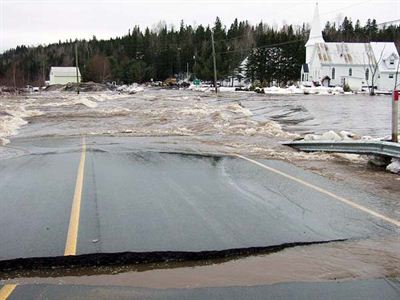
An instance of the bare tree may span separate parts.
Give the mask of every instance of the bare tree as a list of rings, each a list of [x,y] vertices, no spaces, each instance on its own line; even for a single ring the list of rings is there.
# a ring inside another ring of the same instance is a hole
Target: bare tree
[[[103,82],[108,79],[111,73],[110,69],[110,65],[108,59],[103,55],[96,54],[91,60],[88,65],[87,72],[86,76],[87,75],[88,79],[97,82]]]
[[[398,83],[397,84],[398,79],[398,75],[400,70],[400,57],[397,64],[397,66],[395,75],[394,86],[393,91],[395,90],[400,86],[400,82]]]
[[[364,66],[368,64],[367,68],[363,67],[366,75],[368,71],[368,76],[366,76],[367,85],[368,85],[369,94],[372,96],[376,95],[375,94],[375,80],[378,74],[379,69],[379,65],[382,60],[384,51],[385,49],[385,45],[383,48],[380,54],[379,60],[378,58],[377,60],[370,44],[368,44],[366,48],[367,60],[367,64],[365,62],[365,55],[364,58]]]

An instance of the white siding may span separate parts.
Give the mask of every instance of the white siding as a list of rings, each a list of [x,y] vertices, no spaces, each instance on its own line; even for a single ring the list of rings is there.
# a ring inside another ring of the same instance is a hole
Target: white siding
[[[54,76],[50,75],[50,85],[57,84],[63,84],[72,83],[76,83],[76,76],[63,76],[65,77],[58,76]],[[81,82],[81,77],[79,77],[79,82]]]
[[[50,85],[57,84],[59,84],[76,83],[77,79],[76,74],[76,68],[74,67],[51,67],[50,72],[49,78],[50,80]],[[81,82],[81,75],[79,69],[78,70],[78,81]]]
[[[386,72],[380,74],[378,89],[380,90],[387,91],[392,91],[394,87],[395,79],[395,72],[391,72],[387,73]],[[393,74],[393,78],[389,78],[389,74]],[[398,78],[398,82],[400,79],[400,78]]]
[[[319,60],[316,55],[316,51],[314,51],[309,65],[309,81],[319,81],[320,79],[320,71],[321,65]]]

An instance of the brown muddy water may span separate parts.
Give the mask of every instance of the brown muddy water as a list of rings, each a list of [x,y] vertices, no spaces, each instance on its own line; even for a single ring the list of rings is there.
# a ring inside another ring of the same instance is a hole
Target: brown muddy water
[[[182,90],[165,90],[148,88],[133,95],[121,94],[114,92],[93,92],[77,94],[70,92],[47,92],[17,96],[0,96],[0,138],[4,139],[16,135],[28,137],[41,136],[54,136],[114,134],[123,134],[133,136],[272,136],[282,139],[289,139],[304,133],[320,133],[330,130],[338,131],[345,130],[361,135],[370,135],[376,137],[387,136],[390,132],[391,104],[389,96],[347,95],[265,95],[245,92],[230,92],[220,93],[217,97],[211,93]]]
[[[119,136],[146,139],[154,149],[165,150],[222,153],[239,153],[261,158],[279,159],[294,162],[303,167],[332,179],[350,182],[376,194],[384,193],[396,203],[400,196],[400,191],[394,187],[398,181],[398,176],[367,169],[365,158],[357,156],[339,156],[324,154],[309,154],[297,152],[282,146],[278,142],[294,139],[306,133],[320,133],[330,130],[347,130],[357,134],[378,137],[386,136],[390,131],[390,100],[387,96],[346,95],[326,96],[310,95],[278,96],[243,93],[222,93],[217,97],[210,93],[170,90],[147,89],[134,95],[119,94],[111,92],[83,93],[79,96],[66,92],[46,92],[39,94],[0,97],[0,160],[24,154],[24,150],[13,147],[13,139],[65,138],[83,135],[90,136]],[[103,267],[75,270],[56,270],[42,273],[28,272],[2,275],[1,279],[12,278],[6,281],[20,284],[41,283],[102,285],[120,285],[155,288],[213,287],[223,286],[271,284],[280,282],[342,280],[400,276],[400,244],[399,235],[378,238],[296,247],[271,254],[237,258],[225,261],[210,261],[115,267]]]
[[[70,284],[124,286],[130,286],[162,289],[169,288],[186,288],[236,286],[247,286],[291,282],[311,282],[376,278],[386,277],[391,278],[398,278],[400,274],[400,236],[391,236],[384,238],[338,242],[320,245],[301,246],[266,255],[261,255],[225,260],[194,262],[185,262],[142,265],[135,265],[119,267],[107,267],[73,270],[55,270],[42,273],[16,273],[12,275],[13,278],[2,282],[21,284],[36,284],[40,283],[55,284]]]
[[[0,96],[0,144],[6,145],[14,138],[67,137],[84,135],[89,136],[93,135],[162,138],[164,143],[170,145],[174,143],[175,150],[179,151],[179,143],[184,140],[187,148],[211,152],[234,152],[272,158],[284,159],[329,160],[332,156],[320,154],[307,154],[291,151],[285,147],[280,147],[278,142],[291,140],[307,133],[321,133],[330,130],[340,131],[345,130],[361,135],[380,137],[387,136],[390,132],[390,99],[385,96],[372,97],[365,95],[262,95],[246,92],[222,92],[217,97],[211,93],[182,90],[166,90],[150,88],[133,95],[121,94],[114,92],[90,92],[77,95],[72,92],[47,92],[14,96]],[[10,143],[8,149],[0,149],[0,158],[16,155]],[[179,142],[174,141],[175,137],[180,137]]]

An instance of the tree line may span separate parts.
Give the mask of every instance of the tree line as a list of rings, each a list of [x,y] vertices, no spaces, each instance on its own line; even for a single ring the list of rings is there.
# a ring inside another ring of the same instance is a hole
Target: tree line
[[[175,76],[184,75],[188,68],[191,76],[204,80],[212,80],[213,76],[211,37],[211,31],[214,31],[218,78],[223,79],[229,76],[240,76],[241,72],[238,68],[247,56],[245,67],[250,78],[268,84],[272,82],[285,83],[298,80],[301,67],[305,59],[305,44],[308,38],[309,28],[307,24],[300,26],[285,25],[279,28],[263,23],[252,25],[247,21],[240,21],[236,19],[228,26],[222,24],[218,16],[212,26],[194,26],[181,23],[179,28],[169,27],[163,21],[152,29],[148,28],[142,29],[136,25],[123,36],[106,40],[99,40],[94,36],[89,40],[67,41],[33,47],[19,46],[0,55],[0,85],[15,86],[19,87],[29,84],[37,86],[42,84],[48,79],[50,66],[75,66],[75,43],[78,44],[79,65],[84,81],[128,83],[162,80]],[[363,27],[358,20],[354,23],[346,16],[341,24],[327,22],[323,34],[326,42],[341,41],[348,42],[393,41],[400,47],[400,26],[378,27],[376,20],[368,20]]]

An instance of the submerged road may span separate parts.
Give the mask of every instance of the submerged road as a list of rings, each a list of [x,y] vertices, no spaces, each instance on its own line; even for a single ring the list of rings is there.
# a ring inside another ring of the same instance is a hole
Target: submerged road
[[[151,300],[164,299],[188,299],[192,300],[203,299],[230,299],[234,300],[251,299],[287,299],[314,300],[324,299],[329,300],[346,299],[373,300],[378,299],[395,300],[399,299],[400,291],[400,284],[397,280],[373,279],[369,280],[340,282],[300,283],[291,283],[256,286],[213,288],[179,289],[166,289],[162,290],[115,286],[44,285],[46,284],[19,286],[10,297],[9,300],[48,299],[91,299],[95,300],[104,299],[147,299]]]
[[[284,162],[254,159],[238,155],[212,155],[173,153],[163,153],[135,147],[125,140],[117,138],[104,139],[91,137],[85,139],[28,141],[15,144],[29,152],[25,155],[0,161],[0,263],[20,258],[59,257],[101,253],[185,251],[192,252],[275,246],[291,243],[302,243],[364,238],[399,233],[400,221],[380,203],[384,200],[343,183],[334,182]],[[18,290],[18,286],[6,285],[0,291],[9,295]]]

